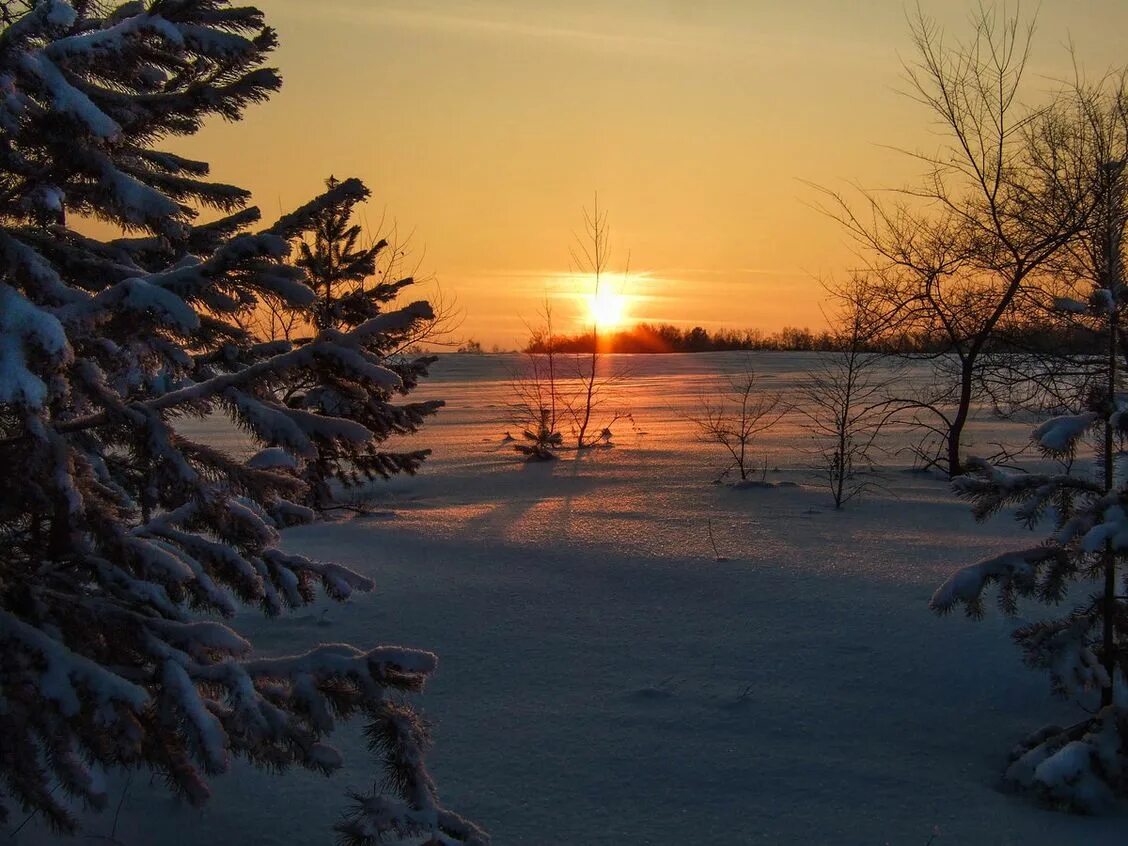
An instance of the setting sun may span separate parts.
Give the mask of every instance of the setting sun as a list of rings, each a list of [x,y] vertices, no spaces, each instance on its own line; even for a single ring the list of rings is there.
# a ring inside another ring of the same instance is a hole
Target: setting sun
[[[589,319],[602,328],[611,328],[616,327],[623,323],[626,318],[626,296],[610,290],[602,290],[597,294],[588,297],[588,303]]]

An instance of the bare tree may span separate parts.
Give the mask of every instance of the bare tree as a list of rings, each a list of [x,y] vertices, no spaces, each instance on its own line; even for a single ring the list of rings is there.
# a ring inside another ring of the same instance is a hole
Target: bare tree
[[[887,325],[887,316],[871,285],[865,279],[856,277],[832,291],[838,306],[831,323],[838,350],[818,356],[813,368],[802,379],[799,390],[801,401],[798,408],[814,440],[821,473],[832,494],[837,510],[874,485],[872,457],[878,438],[890,419],[890,403],[887,397],[900,375],[895,359],[870,351]]]
[[[526,360],[521,370],[512,376],[514,400],[509,404],[513,422],[521,428],[528,443],[517,443],[514,449],[527,455],[530,444],[536,458],[547,457],[563,445],[562,425],[569,422],[578,451],[610,441],[612,424],[631,416],[628,410],[610,407],[614,385],[626,377],[623,371],[603,372],[598,311],[593,308],[590,334],[591,350],[564,358],[558,351],[551,303],[546,300],[541,312],[539,325],[530,326]],[[610,262],[610,231],[607,214],[600,210],[597,194],[593,211],[584,210],[584,231],[576,234],[571,252],[573,269],[592,278],[592,300],[598,302]]]
[[[777,424],[790,409],[779,392],[766,392],[759,390],[756,373],[749,365],[740,372],[729,375],[719,393],[703,393],[700,399],[700,412],[687,417],[695,426],[702,441],[722,447],[731,459],[721,474],[722,479],[734,467],[745,482],[754,468],[756,438]]]
[[[1038,137],[1043,110],[1024,107],[1019,99],[1034,27],[982,7],[973,19],[971,38],[949,44],[937,24],[918,10],[911,24],[917,59],[905,65],[910,96],[929,110],[946,132],[948,141],[936,154],[911,153],[928,167],[921,185],[896,192],[893,199],[864,190],[860,209],[836,192],[826,191],[829,210],[861,244],[880,283],[876,290],[896,310],[900,325],[941,341],[946,351],[932,357],[944,382],[938,392],[902,398],[904,409],[919,420],[930,415],[942,440],[942,461],[950,476],[962,473],[962,437],[979,390],[978,373],[997,331],[1025,287],[1036,283],[1037,275],[1082,226],[1091,206],[1087,193],[1068,181],[1075,174],[1056,157],[1063,149],[1038,145],[1053,136]]]
[[[290,307],[286,300],[273,293],[260,298],[254,307],[243,312],[237,318],[238,325],[256,337],[270,341],[294,341],[298,333],[308,334],[308,325],[302,311]]]
[[[580,390],[565,397],[563,403],[575,426],[577,448],[582,450],[608,438],[613,424],[629,414],[621,410],[612,411],[596,423],[592,415],[605,406],[610,386],[623,378],[621,373],[600,374],[600,330],[598,309],[592,308],[591,349],[589,356],[576,356],[576,377],[580,384]],[[601,212],[596,193],[592,211],[584,210],[584,231],[575,235],[571,255],[574,268],[593,279],[592,299],[597,304],[610,263],[610,229],[607,212]],[[630,263],[628,255],[624,276],[629,275]],[[600,432],[594,437],[590,437],[591,430]]]
[[[1077,231],[1048,262],[1037,287],[1022,291],[1025,302],[1014,320],[1035,324],[1035,332],[1021,325],[1014,334],[1017,339],[1035,340],[1034,344],[1009,343],[1006,355],[991,357],[981,375],[985,392],[1002,412],[1080,413],[1089,407],[1093,396],[1104,391],[1107,369],[1106,326],[1095,327],[1088,306],[1093,284],[1107,273],[1110,233],[1115,231],[1109,221],[1111,197],[1121,190],[1123,162],[1128,161],[1128,71],[1121,70],[1089,83],[1077,73],[1072,83],[1043,115],[1034,139],[1042,157],[1060,169],[1069,169],[1077,191],[1091,199],[1091,213]],[[1039,328],[1046,338],[1039,343]]]

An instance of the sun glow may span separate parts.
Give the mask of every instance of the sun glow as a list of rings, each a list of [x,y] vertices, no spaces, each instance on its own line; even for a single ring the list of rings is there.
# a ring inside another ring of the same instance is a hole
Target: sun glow
[[[615,328],[621,325],[626,319],[627,306],[626,297],[611,290],[604,289],[588,297],[589,320],[602,328]]]

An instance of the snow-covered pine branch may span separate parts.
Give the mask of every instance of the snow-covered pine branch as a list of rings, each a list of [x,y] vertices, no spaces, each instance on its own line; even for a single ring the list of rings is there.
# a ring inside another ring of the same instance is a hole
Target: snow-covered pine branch
[[[1005,613],[1014,613],[1017,609],[1016,596],[1038,596],[1042,577],[1056,583],[1061,579],[1053,570],[1055,564],[1064,564],[1063,550],[1050,546],[1039,546],[1033,548],[1008,552],[960,569],[947,579],[933,594],[928,607],[938,613],[945,614],[962,604],[970,617],[981,617],[983,613],[982,593],[991,584],[999,585],[999,604]],[[1042,570],[1051,570],[1051,575],[1043,577]]]
[[[312,324],[320,303],[306,268],[290,260],[294,239],[316,228],[326,214],[368,196],[359,180],[345,180],[263,230],[244,190],[210,180],[207,165],[158,149],[164,138],[193,132],[210,116],[235,120],[279,86],[279,76],[263,65],[276,40],[259,11],[217,0],[157,0],[109,6],[41,0],[0,31],[0,465],[5,468],[0,510],[0,820],[19,807],[63,831],[75,830],[74,798],[100,809],[107,801],[95,772],[116,767],[148,767],[194,804],[209,796],[208,778],[240,758],[275,769],[297,766],[328,773],[342,760],[325,740],[340,718],[364,716],[384,765],[400,774],[382,800],[399,812],[357,810],[348,823],[376,836],[393,835],[426,819],[451,841],[484,843],[486,836],[442,807],[425,766],[423,735],[402,730],[418,719],[399,696],[420,690],[436,665],[435,655],[401,647],[324,645],[292,657],[264,659],[221,620],[248,603],[273,616],[324,594],[338,601],[373,587],[371,580],[344,567],[283,552],[277,547],[282,528],[311,519],[309,467],[377,474],[414,470],[423,453],[387,454],[379,446],[389,434],[413,432],[435,403],[393,405],[425,372],[425,363],[388,361],[398,334],[429,313],[425,302],[399,309],[379,296],[359,320],[328,327],[300,346],[256,337],[241,324],[241,316],[269,297],[305,313]],[[250,459],[186,435],[183,419],[222,414],[246,429],[259,450]],[[104,241],[71,227],[89,216],[125,228],[128,236]],[[301,401],[284,393],[293,383],[312,386]],[[219,219],[196,224],[201,211]]]
[[[1092,410],[1079,414],[1058,416],[1046,421],[1034,430],[1033,438],[1044,451],[1055,455],[1071,455],[1082,437],[1100,420],[1100,415]]]

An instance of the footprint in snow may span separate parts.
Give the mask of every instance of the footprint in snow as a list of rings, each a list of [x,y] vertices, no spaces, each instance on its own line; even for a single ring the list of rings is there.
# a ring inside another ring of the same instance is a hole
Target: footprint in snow
[[[627,699],[637,702],[655,702],[667,700],[674,696],[674,692],[668,688],[648,686],[632,691],[627,694]]]
[[[333,621],[328,616],[328,610],[323,610],[320,615],[309,614],[293,618],[293,623],[297,625],[308,626],[328,627],[333,625]]]

